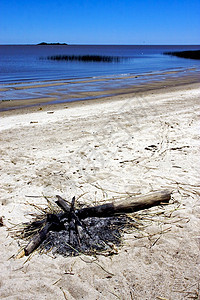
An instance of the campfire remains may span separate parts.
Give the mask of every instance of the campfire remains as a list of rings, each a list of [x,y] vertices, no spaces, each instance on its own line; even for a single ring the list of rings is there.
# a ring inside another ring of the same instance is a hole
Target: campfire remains
[[[57,244],[57,253],[65,255],[74,255],[82,253],[91,253],[95,251],[110,250],[114,248],[114,245],[120,244],[121,233],[124,227],[133,221],[127,214],[146,209],[159,205],[168,204],[171,198],[171,190],[163,190],[145,195],[130,197],[128,199],[91,207],[87,207],[76,209],[75,206],[75,197],[72,198],[71,205],[64,199],[57,195],[56,205],[62,210],[54,210],[54,213],[47,213],[39,215],[30,223],[23,224],[23,230],[18,232],[18,237],[25,239],[31,239],[18,255],[17,258],[30,255],[34,250],[43,245],[43,249],[50,250]]]

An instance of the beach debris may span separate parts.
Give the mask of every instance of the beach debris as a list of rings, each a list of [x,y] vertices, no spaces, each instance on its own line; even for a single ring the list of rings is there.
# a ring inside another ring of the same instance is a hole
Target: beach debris
[[[3,221],[3,217],[0,217],[0,227],[3,226],[4,226]]]
[[[73,197],[71,203],[68,202],[60,196],[56,195],[57,200],[55,202],[56,208],[52,209],[52,213],[43,212],[41,215],[37,215],[36,219],[29,223],[25,223],[21,231],[18,232],[18,237],[24,238],[29,240],[28,244],[24,247],[17,256],[17,258],[28,256],[42,244],[47,252],[51,250],[56,242],[58,244],[57,253],[65,255],[76,255],[82,253],[92,254],[104,251],[109,255],[118,254],[115,245],[120,244],[121,234],[124,228],[130,225],[133,225],[134,221],[128,214],[160,205],[168,204],[171,198],[172,191],[168,190],[162,190],[144,195],[127,197],[127,199],[115,201],[91,207],[82,207],[76,210],[75,203],[75,197]]]
[[[159,149],[158,148],[156,145],[151,145],[147,147],[145,147],[145,150],[149,150],[154,152]]]

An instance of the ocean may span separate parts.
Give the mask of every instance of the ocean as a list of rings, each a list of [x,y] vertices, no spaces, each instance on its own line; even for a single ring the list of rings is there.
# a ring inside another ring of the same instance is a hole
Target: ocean
[[[196,60],[180,58],[163,54],[163,52],[194,50],[200,49],[200,46],[162,46],[151,46],[141,45],[135,46],[127,45],[72,45],[60,46],[18,45],[0,45],[0,101],[10,100],[31,99],[39,97],[46,98],[49,92],[59,95],[62,87],[57,88],[51,84],[60,81],[61,86],[64,80],[68,82],[68,87],[64,89],[62,95],[55,100],[51,100],[55,102],[72,101],[82,100],[83,97],[67,97],[72,94],[89,91],[97,92],[119,88],[129,85],[139,84],[141,80],[148,80],[150,74],[152,79],[152,74],[157,80],[158,75],[165,73],[165,77],[171,72],[183,73],[188,70],[192,70],[196,72],[200,70],[200,61]],[[106,62],[61,61],[45,59],[53,55],[102,55],[116,57],[120,57],[120,61]],[[142,79],[137,78],[142,75]],[[49,86],[45,85],[48,81]],[[119,78],[121,80],[113,80]]]

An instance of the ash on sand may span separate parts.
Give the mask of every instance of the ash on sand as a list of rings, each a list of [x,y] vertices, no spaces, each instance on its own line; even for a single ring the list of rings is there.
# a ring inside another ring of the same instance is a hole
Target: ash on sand
[[[73,256],[81,254],[93,255],[98,254],[110,255],[117,254],[117,249],[122,243],[123,234],[129,227],[133,227],[135,223],[134,220],[126,215],[119,215],[121,216],[103,217],[102,218],[96,217],[88,217],[87,219],[81,220],[82,226],[78,226],[78,235],[74,226],[70,232],[68,220],[66,218],[64,225],[65,229],[58,231],[49,231],[45,240],[44,240],[36,251],[40,253],[48,253],[50,252],[54,255]],[[45,224],[45,216],[44,212],[41,214],[35,215],[33,220],[28,223],[24,223],[10,230],[10,234],[15,238],[23,240],[24,247],[30,242],[34,235],[40,231]]]
[[[125,227],[127,223],[128,217],[126,216],[122,216],[118,217],[112,217],[102,218],[92,217],[82,220],[83,227],[79,226],[79,231],[80,243],[79,243],[74,229],[72,232],[72,241],[70,245],[69,238],[69,225],[67,221],[65,224],[66,229],[58,232],[53,231],[49,232],[48,236],[41,246],[43,249],[48,251],[52,249],[52,254],[58,254],[66,256],[71,255],[76,255],[81,253],[90,254],[94,254],[97,252],[101,252],[103,251],[109,254],[113,254],[113,250],[115,246],[120,246],[122,234]]]

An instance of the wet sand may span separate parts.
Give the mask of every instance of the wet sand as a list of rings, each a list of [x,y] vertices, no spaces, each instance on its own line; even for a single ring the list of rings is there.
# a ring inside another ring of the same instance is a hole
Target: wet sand
[[[1,85],[0,92],[1,92],[0,103],[0,111],[14,110],[23,108],[40,107],[44,108],[48,105],[65,105],[72,102],[83,101],[93,101],[97,99],[104,101],[114,96],[118,98],[122,97],[133,96],[136,94],[144,94],[153,90],[176,87],[187,84],[199,83],[199,73],[196,69],[192,69],[184,70],[163,72],[156,74],[152,73],[140,75],[128,76],[109,78],[90,78],[82,80],[63,80],[23,83],[16,83],[5,85]]]

